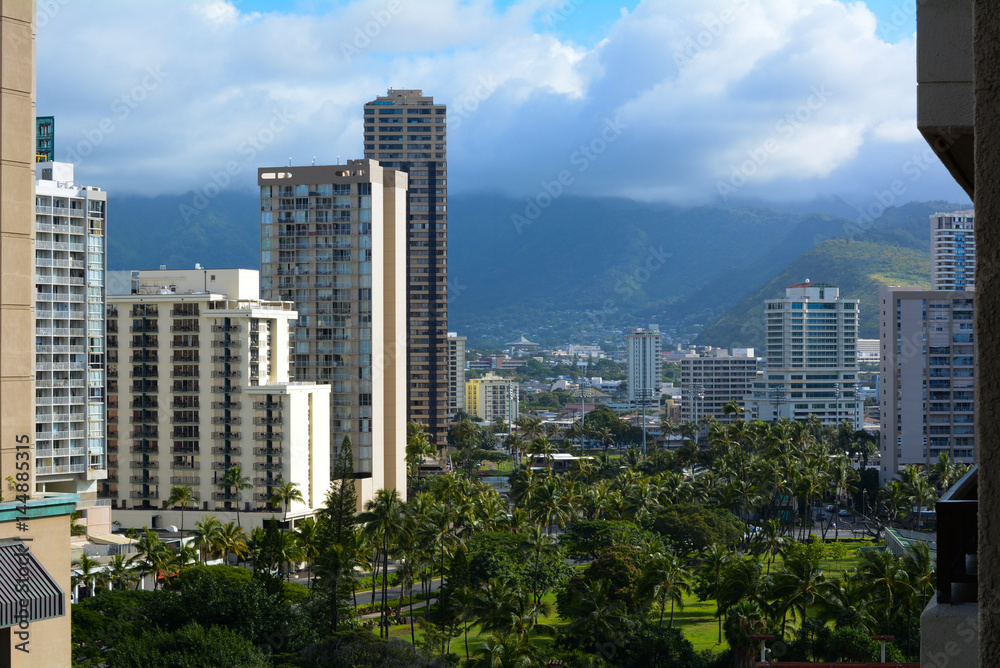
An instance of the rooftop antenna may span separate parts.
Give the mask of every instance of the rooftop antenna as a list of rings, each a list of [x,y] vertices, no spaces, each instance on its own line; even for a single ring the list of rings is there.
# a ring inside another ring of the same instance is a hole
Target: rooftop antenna
[[[292,159],[293,158],[289,157],[288,162],[288,166],[291,167],[292,165]]]
[[[312,165],[315,166],[316,162],[316,156],[313,156],[312,161]]]

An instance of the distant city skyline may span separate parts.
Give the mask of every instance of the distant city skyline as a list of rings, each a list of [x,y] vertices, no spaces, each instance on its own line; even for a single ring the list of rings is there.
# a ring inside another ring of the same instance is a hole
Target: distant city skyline
[[[686,204],[751,200],[800,201],[835,195],[864,211],[871,205],[930,199],[966,200],[915,131],[915,3],[812,0],[673,0],[669,2],[487,1],[268,2],[264,0],[76,3],[56,0],[38,6],[38,114],[57,116],[56,159],[75,162],[82,181],[103,183],[115,195],[253,190],[256,167],[269,164],[334,164],[363,156],[362,104],[387,87],[430,90],[449,110],[451,194],[493,191],[531,199],[554,190],[573,195],[607,195]],[[87,77],[73,66],[85,52]]]

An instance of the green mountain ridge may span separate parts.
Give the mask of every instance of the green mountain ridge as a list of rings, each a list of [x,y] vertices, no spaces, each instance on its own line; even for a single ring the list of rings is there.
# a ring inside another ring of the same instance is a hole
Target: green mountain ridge
[[[785,287],[808,280],[830,283],[839,287],[841,297],[860,299],[859,338],[877,338],[879,334],[878,305],[878,292],[881,285],[908,285],[928,287],[930,282],[930,229],[929,216],[936,211],[953,209],[955,205],[941,202],[909,203],[891,210],[865,230],[852,223],[844,237],[824,241],[804,253],[706,327],[697,337],[697,343],[722,347],[742,346],[762,348],[764,343],[763,319],[764,301],[781,296]]]

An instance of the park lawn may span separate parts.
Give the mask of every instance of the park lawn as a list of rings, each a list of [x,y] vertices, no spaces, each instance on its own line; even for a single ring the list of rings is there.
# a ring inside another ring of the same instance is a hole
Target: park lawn
[[[728,648],[728,644],[724,637],[721,645],[717,643],[718,637],[718,622],[716,616],[716,602],[712,599],[700,602],[694,594],[683,596],[684,604],[683,610],[675,608],[673,625],[681,630],[686,638],[691,642],[696,651],[709,650],[720,652]],[[650,619],[655,622],[659,620],[659,605],[654,605],[651,611]],[[669,624],[670,611],[668,605],[664,618],[664,625]]]

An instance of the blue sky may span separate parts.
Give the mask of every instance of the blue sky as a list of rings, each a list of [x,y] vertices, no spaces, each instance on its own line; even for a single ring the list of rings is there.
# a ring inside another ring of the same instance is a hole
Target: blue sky
[[[862,209],[896,185],[896,199],[966,199],[928,152],[915,127],[915,0],[844,2],[836,0],[500,0],[380,0],[267,2],[263,0],[104,0],[98,4],[55,0],[38,11],[38,113],[56,115],[57,158],[78,162],[77,178],[115,192],[151,194],[183,192],[225,182],[227,188],[253,188],[256,167],[360,157],[363,148],[362,105],[389,87],[421,88],[449,106],[450,192],[496,191],[531,198],[560,176],[572,176],[571,192],[690,204],[749,199],[796,201],[835,195]]]

